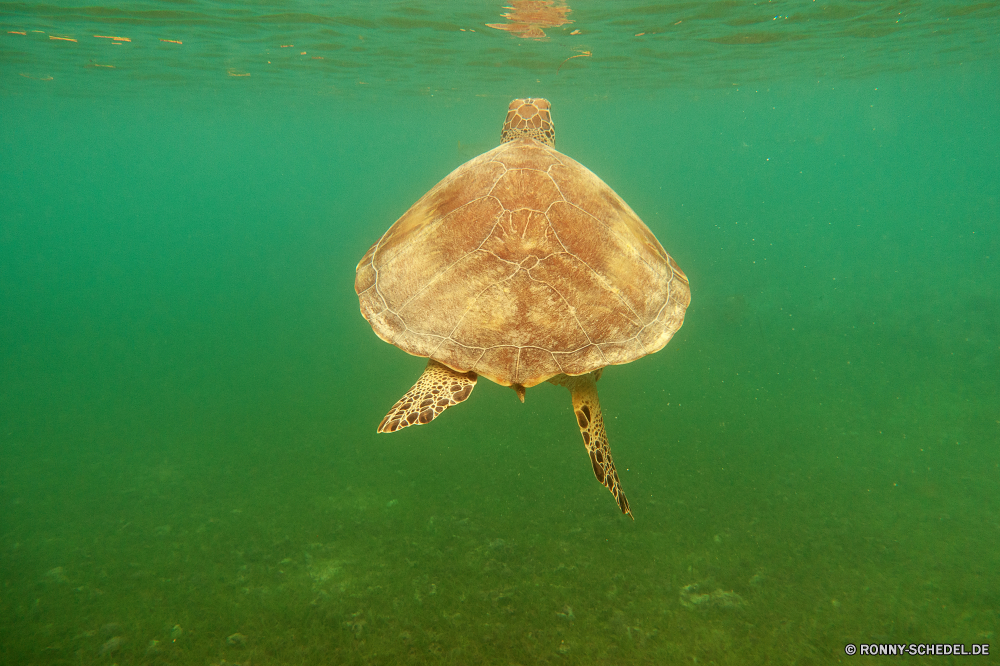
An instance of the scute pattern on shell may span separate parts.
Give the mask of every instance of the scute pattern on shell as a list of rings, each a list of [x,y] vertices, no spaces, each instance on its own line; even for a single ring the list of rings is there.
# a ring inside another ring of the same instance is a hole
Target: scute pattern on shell
[[[459,372],[476,372],[502,385],[520,384],[528,388],[559,374],[580,375],[608,365],[627,363],[662,348],[681,325],[690,296],[687,278],[638,216],[613,190],[580,163],[537,141],[525,137],[506,143],[460,166],[413,205],[368,252],[358,264],[355,286],[363,314],[381,338],[416,356],[430,357]]]

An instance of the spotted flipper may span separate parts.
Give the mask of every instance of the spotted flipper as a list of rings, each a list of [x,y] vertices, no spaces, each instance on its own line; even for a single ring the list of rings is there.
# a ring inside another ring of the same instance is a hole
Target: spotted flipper
[[[597,480],[607,487],[614,497],[623,513],[633,518],[627,499],[623,491],[611,456],[596,387],[596,377],[600,371],[594,373],[573,377],[563,375],[549,380],[567,387],[571,392],[574,411]]]
[[[377,432],[393,432],[411,425],[428,424],[446,409],[467,399],[476,385],[478,376],[475,372],[459,373],[429,358],[427,367],[414,385],[390,410],[378,426]]]

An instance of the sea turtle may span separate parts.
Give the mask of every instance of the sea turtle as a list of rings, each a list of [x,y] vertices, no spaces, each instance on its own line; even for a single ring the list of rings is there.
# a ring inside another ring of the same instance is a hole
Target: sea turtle
[[[378,336],[412,355],[428,358],[428,365],[414,386],[393,406],[378,427],[378,432],[393,432],[411,425],[425,424],[469,397],[480,375],[515,390],[523,403],[526,389],[546,381],[569,388],[576,418],[597,479],[612,492],[622,512],[632,516],[609,450],[595,383],[606,366],[628,363],[663,348],[681,325],[691,296],[687,278],[644,223],[614,191],[587,168],[555,150],[549,101],[537,97],[511,101],[498,147],[463,164],[425,194],[376,242],[358,264],[355,285],[362,313]]]

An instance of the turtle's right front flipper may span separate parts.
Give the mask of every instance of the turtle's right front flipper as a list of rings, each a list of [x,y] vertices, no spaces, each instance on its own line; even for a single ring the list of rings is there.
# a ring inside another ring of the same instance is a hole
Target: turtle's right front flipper
[[[416,383],[390,410],[378,426],[377,432],[393,432],[411,425],[420,425],[429,423],[446,409],[467,399],[476,385],[478,375],[474,372],[459,373],[429,358],[426,368]]]

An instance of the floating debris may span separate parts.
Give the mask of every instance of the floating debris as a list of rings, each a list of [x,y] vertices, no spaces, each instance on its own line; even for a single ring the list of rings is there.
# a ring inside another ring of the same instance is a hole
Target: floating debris
[[[578,53],[577,55],[571,56],[562,61],[557,68],[557,74],[560,71],[562,66],[571,59],[583,57],[592,57],[592,52],[590,51],[577,49]]]
[[[246,644],[247,638],[246,636],[238,632],[231,635],[226,638],[226,642],[230,645],[240,647],[242,647]]]

